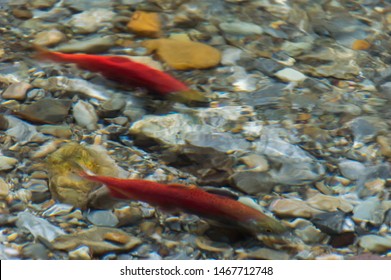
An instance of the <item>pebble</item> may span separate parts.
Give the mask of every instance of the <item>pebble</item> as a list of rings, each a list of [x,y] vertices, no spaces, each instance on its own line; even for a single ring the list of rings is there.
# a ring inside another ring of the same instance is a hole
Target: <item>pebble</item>
[[[137,11],[132,15],[131,19],[127,25],[127,26],[130,30],[138,35],[148,37],[155,38],[160,37],[161,31],[161,23],[159,15],[160,14],[141,11]]]
[[[127,233],[124,231],[119,229],[102,227],[92,227],[92,228],[80,231],[73,234],[69,234],[60,236],[55,239],[52,244],[55,249],[60,250],[71,251],[80,246],[88,246],[93,255],[101,255],[106,253],[117,252],[128,252],[135,247],[141,243],[140,239]],[[113,234],[115,234],[118,236],[124,236],[128,237],[127,243],[123,244],[117,242],[113,242]],[[110,238],[111,239],[107,240],[109,234],[111,234]]]
[[[368,50],[371,46],[371,45],[368,41],[364,40],[357,40],[353,42],[352,47],[353,50]]]
[[[66,40],[66,35],[60,31],[56,29],[52,29],[48,30],[42,31],[36,34],[33,43],[37,45],[49,47],[54,46]]]
[[[290,68],[283,68],[285,69],[280,70],[274,74],[274,75],[280,79],[285,82],[302,82],[308,77],[302,73],[294,69]]]
[[[89,130],[95,130],[97,127],[98,118],[97,114],[93,105],[82,100],[79,100],[73,107],[73,115],[78,125],[79,125],[88,129]]]
[[[70,126],[64,125],[43,125],[37,127],[38,131],[44,134],[46,134],[54,136],[58,138],[70,139],[72,135],[73,134],[71,129]]]
[[[28,83],[24,82],[20,82],[18,83],[14,83],[9,86],[8,87],[2,94],[2,96],[4,99],[8,99],[21,100],[21,101],[25,99],[27,94],[27,91],[33,87]]]
[[[43,244],[39,243],[33,243],[26,245],[22,250],[22,255],[30,259],[37,260],[47,260],[49,256],[49,252],[48,250]]]
[[[229,34],[248,35],[252,35],[256,34],[259,35],[263,33],[263,30],[261,26],[251,23],[239,21],[234,21],[232,22],[223,22],[219,24],[220,29],[224,32]]]
[[[7,197],[9,193],[10,186],[9,185],[4,179],[0,177],[0,199],[3,199]]]
[[[346,160],[341,160],[338,164],[338,166],[342,174],[342,175],[351,180],[357,180],[362,177],[366,170],[366,166],[360,162],[351,160],[347,160],[345,159]]]
[[[78,52],[91,54],[92,53],[100,53],[105,52],[115,45],[116,40],[116,36],[110,35],[106,36],[102,36],[96,37],[80,40],[72,40],[60,45],[55,48],[55,52],[56,51],[67,53],[76,53]]]
[[[108,28],[112,27],[112,20],[115,15],[115,12],[105,9],[98,8],[96,9],[91,9],[78,14],[74,15],[68,23],[71,27],[74,32],[82,34],[87,34],[95,32],[104,27],[108,27]]]
[[[50,242],[59,236],[60,236],[66,233],[60,228],[50,223],[46,220],[38,217],[28,212],[20,212],[18,215],[18,219],[16,223],[18,228],[24,228],[28,230],[35,238],[42,238]]]
[[[17,18],[24,20],[29,19],[33,17],[33,13],[29,10],[25,8],[14,8],[12,11],[13,16],[15,16]]]
[[[325,195],[319,193],[307,199],[306,203],[310,206],[317,209],[329,212],[335,212],[339,210],[341,210],[346,213],[348,213],[352,211],[354,207],[351,203],[344,199],[340,197]]]
[[[220,63],[221,57],[220,51],[215,48],[199,42],[189,42],[171,39],[156,39],[154,40],[148,40],[143,42],[143,46],[147,48],[149,52],[156,52],[159,58],[165,62],[169,66],[175,69],[179,70],[202,69],[214,67]]]
[[[390,250],[391,250],[391,236],[387,236],[369,235],[364,235],[366,236],[362,236],[359,240],[359,243],[360,247],[361,247],[375,253],[385,253]]]
[[[5,171],[10,170],[14,168],[18,162],[18,160],[14,158],[10,157],[2,156],[0,154],[0,171]]]
[[[90,248],[87,246],[81,246],[71,251],[68,254],[70,260],[91,260],[92,258],[90,252]]]
[[[111,227],[115,227],[119,222],[118,218],[117,217],[112,211],[100,210],[96,210],[94,211],[90,211],[87,215],[87,219],[93,224],[97,226]]]
[[[352,219],[358,223],[363,222],[368,222],[374,225],[379,225],[383,222],[385,211],[379,198],[375,197],[370,197],[356,206],[355,207],[354,206]]]
[[[340,234],[344,232],[344,228],[343,228],[346,216],[346,214],[340,211],[336,212],[323,213],[315,215],[311,220],[313,224],[323,232],[331,235],[334,234]]]
[[[30,105],[25,106],[22,110],[15,112],[15,114],[29,121],[39,123],[43,123],[50,124],[63,122],[68,115],[68,112],[70,108],[71,102],[70,100],[61,100],[49,98],[47,99],[42,99]]]
[[[222,56],[221,63],[223,65],[229,66],[227,65],[236,65],[238,60],[240,59],[241,55],[244,52],[240,49],[231,47],[226,49],[222,52]]]
[[[305,203],[307,202],[297,199],[278,199],[274,201],[273,201],[270,206],[270,210],[278,216],[295,217],[311,218],[318,214],[325,213],[322,211],[317,209],[310,206]]]

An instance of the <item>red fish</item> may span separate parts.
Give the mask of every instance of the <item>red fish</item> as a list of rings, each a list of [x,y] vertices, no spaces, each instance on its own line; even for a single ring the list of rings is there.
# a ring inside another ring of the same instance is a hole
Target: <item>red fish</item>
[[[189,186],[178,184],[163,184],[147,180],[131,179],[123,179],[105,176],[92,175],[82,172],[81,176],[89,180],[105,184],[109,189],[112,195],[117,198],[125,199],[139,200],[167,210],[180,210],[203,217],[216,220],[230,224],[237,225],[254,233],[268,233],[279,234],[287,231],[287,228],[275,219],[264,214],[257,210],[230,198],[206,192],[200,188],[193,186]]]
[[[36,58],[43,60],[48,60],[63,63],[75,63],[79,68],[93,72],[98,72],[106,78],[123,85],[140,87],[145,88],[152,92],[164,97],[173,99],[182,102],[197,101],[202,102],[206,102],[207,98],[199,92],[191,89],[183,83],[166,73],[150,67],[144,64],[133,61],[128,58],[120,56],[110,56],[83,54],[69,54],[50,51],[42,47],[36,46],[37,53]]]

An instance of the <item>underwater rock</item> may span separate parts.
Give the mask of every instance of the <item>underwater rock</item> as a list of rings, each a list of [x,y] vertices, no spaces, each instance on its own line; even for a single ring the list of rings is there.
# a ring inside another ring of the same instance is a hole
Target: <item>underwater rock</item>
[[[352,211],[354,207],[353,205],[346,200],[341,197],[339,197],[324,195],[320,193],[317,194],[307,199],[306,203],[310,206],[323,211],[334,212],[340,210],[346,213],[348,213]]]
[[[324,212],[308,205],[306,202],[299,199],[290,199],[278,199],[272,202],[270,206],[270,210],[274,213],[279,216],[290,217],[297,217],[310,218],[315,216]]]
[[[36,140],[44,137],[39,133],[38,133],[35,127],[35,126],[29,124],[19,119],[12,116],[6,116],[5,119],[7,120],[8,124],[8,128],[5,133],[7,135],[12,137],[21,144],[24,144],[29,142],[33,140]]]
[[[33,43],[37,45],[49,47],[54,46],[60,43],[61,42],[66,40],[66,35],[60,31],[56,29],[52,29],[48,30],[42,31],[36,34]]]
[[[110,35],[102,36],[84,39],[82,40],[76,40],[74,39],[58,46],[54,50],[59,52],[70,53],[74,53],[79,52],[91,54],[97,53],[101,53],[106,51],[115,45],[116,36]]]
[[[52,244],[55,249],[60,250],[71,251],[82,245],[89,247],[93,255],[100,255],[111,252],[125,252],[129,251],[141,243],[140,239],[131,235],[120,229],[100,227],[95,227],[86,230],[82,230],[73,234],[62,235],[53,240]]]
[[[6,171],[14,168],[18,162],[18,160],[14,158],[10,157],[2,156],[0,154],[0,171]]]
[[[64,76],[59,76],[55,77],[51,77],[47,79],[43,79],[39,78],[35,79],[32,83],[33,86],[38,87],[45,89],[49,91],[58,91],[58,90],[67,92],[72,93],[81,93],[89,97],[94,98],[101,100],[107,100],[109,97],[105,89],[82,79],[73,78],[69,78]]]
[[[341,160],[338,164],[338,166],[343,176],[351,180],[356,180],[362,177],[363,173],[365,173],[366,167],[365,165],[357,161],[349,160],[344,159],[346,160]]]
[[[18,83],[14,83],[9,86],[8,87],[2,94],[2,97],[5,99],[24,100],[26,98],[27,92],[28,90],[32,88],[33,87],[29,84],[25,82],[20,82]]]
[[[62,100],[47,98],[49,99],[42,99],[30,105],[25,106],[22,110],[15,112],[15,114],[29,121],[39,123],[53,124],[62,122],[68,116],[68,112],[70,108],[72,101],[68,100]]]
[[[115,227],[118,223],[119,221],[117,217],[112,211],[102,210],[96,210],[94,211],[90,211],[87,215],[87,219],[93,224],[97,226],[110,227]]]
[[[374,140],[376,136],[381,133],[385,133],[389,128],[388,124],[377,117],[373,116],[360,116],[355,118],[351,121],[346,124],[352,131],[354,138],[354,147],[358,148],[359,147],[363,146],[363,144]]]
[[[10,187],[8,183],[2,178],[0,178],[0,199],[3,199],[7,197],[8,196]]]
[[[220,29],[225,33],[243,35],[251,35],[255,34],[259,35],[263,33],[263,30],[261,26],[252,23],[239,21],[235,21],[231,22],[223,22],[219,24]]]
[[[311,220],[314,225],[321,230],[326,233],[331,235],[332,234],[340,234],[344,232],[344,228],[343,228],[346,216],[346,214],[340,211],[336,211],[338,212],[323,213],[315,215]]]
[[[51,154],[47,157],[47,167],[49,174],[49,188],[53,198],[63,203],[66,203],[84,209],[88,204],[88,199],[89,195],[99,184],[85,180],[72,173],[75,163],[88,168],[93,172],[97,174],[115,176],[119,175],[119,170],[114,161],[110,158],[102,147],[94,146],[85,146],[75,143],[69,143],[64,145],[56,151]]]
[[[115,13],[109,10],[97,8],[98,9],[92,9],[75,15],[70,19],[68,23],[72,29],[75,33],[86,34],[95,32],[104,27],[111,28],[112,26],[112,20],[115,15]]]
[[[151,13],[142,11],[137,11],[132,15],[131,19],[127,25],[128,28],[133,32],[139,35],[147,37],[155,38],[160,37],[161,29],[161,23],[160,19],[159,14],[155,13]]]
[[[361,247],[368,250],[372,252],[381,253],[385,253],[391,249],[391,236],[387,236],[369,235],[364,235],[366,236],[362,236],[359,240],[359,243],[360,247]]]
[[[381,201],[376,197],[370,197],[354,207],[352,219],[358,223],[363,222],[368,222],[374,225],[378,226],[382,224],[384,219],[385,210],[383,206]]]
[[[72,131],[70,127],[66,125],[43,125],[37,127],[38,131],[44,134],[47,134],[52,135],[58,138],[70,139],[72,135]]]
[[[285,68],[281,70],[280,70],[274,74],[277,77],[281,80],[285,82],[301,82],[305,80],[306,78],[306,76],[300,72],[292,68]]]
[[[89,247],[87,246],[81,246],[71,251],[68,254],[70,260],[91,260],[91,251]]]
[[[156,52],[159,58],[169,65],[171,67],[178,70],[203,69],[213,67],[219,64],[221,59],[221,55],[220,51],[212,47],[202,43],[189,41],[188,42],[174,39],[157,39],[153,40],[148,40],[143,42],[143,46],[147,48],[149,52]]]
[[[89,130],[95,130],[97,127],[98,118],[97,114],[93,105],[82,100],[79,100],[73,107],[73,115],[77,124],[88,129]]]
[[[28,230],[35,238],[41,238],[50,242],[59,236],[66,233],[60,228],[53,225],[46,220],[38,217],[28,212],[20,212],[18,215],[18,219],[16,223],[18,228],[24,228]]]

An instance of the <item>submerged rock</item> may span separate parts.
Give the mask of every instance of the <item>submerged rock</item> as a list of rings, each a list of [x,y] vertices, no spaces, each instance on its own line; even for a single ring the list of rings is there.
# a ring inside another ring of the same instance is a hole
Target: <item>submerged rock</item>
[[[24,82],[20,82],[18,83],[14,83],[9,86],[2,94],[2,96],[4,99],[8,99],[23,100],[26,98],[27,92],[32,86],[28,83]]]
[[[18,219],[16,225],[20,228],[24,228],[28,230],[35,238],[41,238],[50,242],[59,236],[66,233],[60,228],[53,225],[46,220],[38,217],[30,213],[26,212],[22,212],[18,214]]]
[[[372,252],[381,253],[385,253],[391,249],[391,236],[387,236],[369,235],[364,235],[366,236],[362,236],[359,240],[359,243],[360,247],[361,247],[368,250]]]
[[[160,36],[161,30],[161,24],[159,14],[155,13],[150,13],[142,11],[136,11],[132,16],[132,17],[127,26],[131,31],[139,35],[149,37],[155,38]]]
[[[133,236],[120,229],[100,227],[93,227],[93,228],[85,230],[72,234],[62,235],[53,240],[52,244],[55,249],[60,250],[71,251],[80,246],[83,245],[87,246],[91,251],[93,255],[100,255],[111,252],[126,252],[132,249],[141,243],[140,239]]]
[[[97,8],[99,9],[91,9],[87,11],[74,15],[68,23],[71,27],[74,32],[77,33],[86,34],[95,32],[104,27],[112,27],[112,20],[115,15],[113,11]]]
[[[210,68],[218,65],[221,59],[221,55],[220,51],[212,47],[202,43],[189,41],[184,41],[172,39],[158,39],[154,40],[143,41],[143,45],[147,48],[149,52],[156,52],[160,59],[164,61],[168,65],[173,68],[179,70],[201,69]]]

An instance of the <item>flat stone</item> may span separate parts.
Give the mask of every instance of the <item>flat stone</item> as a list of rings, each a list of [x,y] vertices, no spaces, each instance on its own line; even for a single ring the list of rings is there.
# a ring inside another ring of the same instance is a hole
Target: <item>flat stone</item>
[[[359,240],[359,243],[360,247],[361,247],[368,250],[372,252],[381,253],[385,253],[391,249],[391,236],[387,236],[369,235],[364,235],[366,236],[362,236]]]
[[[66,40],[66,35],[60,31],[56,29],[52,29],[48,30],[42,31],[36,34],[33,43],[37,45],[44,46],[53,46],[58,44],[61,42]]]
[[[5,99],[24,100],[26,98],[27,92],[28,90],[32,88],[32,87],[29,83],[21,82],[17,82],[19,83],[14,83],[9,86],[8,87],[2,94],[2,97]]]
[[[112,20],[115,15],[115,13],[109,10],[105,9],[97,8],[99,9],[91,9],[87,11],[74,15],[68,23],[71,27],[73,31],[77,33],[84,34],[93,33],[104,27],[112,27]]]
[[[151,13],[142,11],[136,11],[133,15],[127,26],[131,31],[137,34],[142,36],[156,38],[160,36],[161,30],[161,24],[159,14],[155,13]]]
[[[55,51],[70,53],[82,52],[85,53],[101,53],[106,51],[115,45],[116,37],[117,36],[109,35],[107,36],[103,36],[95,37],[90,39],[78,40],[73,40],[65,43],[55,48]]]
[[[63,235],[53,240],[52,244],[55,249],[60,250],[70,251],[82,245],[88,246],[91,251],[93,255],[101,255],[106,253],[119,252],[128,252],[133,248],[141,243],[140,239],[123,231],[123,230],[113,228],[97,227],[93,227],[93,228],[81,231],[73,234]],[[113,243],[112,239],[106,240],[108,234],[126,235],[128,238],[127,242],[123,244],[119,243]]]
[[[8,183],[7,182],[6,183],[4,179],[0,177],[0,198],[6,198],[9,192],[10,187]]]
[[[300,82],[304,81],[307,77],[307,76],[300,72],[294,69],[290,68],[285,68],[275,73],[275,76],[285,82]]]
[[[62,100],[47,98],[49,99],[42,99],[30,105],[28,105],[21,110],[14,113],[17,115],[29,121],[39,123],[45,123],[50,124],[63,122],[68,115],[68,113],[72,101],[68,100]]]
[[[8,170],[13,169],[18,162],[18,160],[14,158],[10,157],[2,156],[0,156],[0,171],[4,171]]]
[[[169,65],[171,67],[178,70],[202,69],[214,67],[219,64],[221,57],[220,51],[215,48],[199,42],[192,42],[170,39],[156,39],[143,42],[143,46],[147,48],[149,52],[156,52],[159,58]]]

